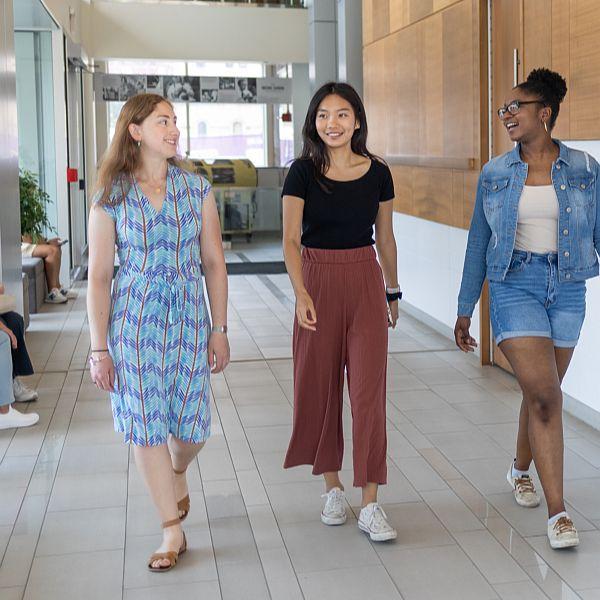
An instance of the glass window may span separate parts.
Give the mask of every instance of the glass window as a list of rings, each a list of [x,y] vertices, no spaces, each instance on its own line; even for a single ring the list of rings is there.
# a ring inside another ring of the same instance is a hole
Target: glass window
[[[195,158],[209,159],[222,158],[246,158],[252,161],[254,165],[259,167],[266,166],[265,117],[265,105],[232,104],[189,103],[190,142],[190,157]]]
[[[247,158],[257,166],[267,166],[266,119],[266,109],[264,104],[184,103],[175,103],[175,109],[181,134],[180,143],[180,153],[195,158],[209,159],[222,158]],[[187,63],[189,76],[204,76],[263,77],[265,72],[264,64],[259,62],[250,62],[197,61]],[[127,74],[165,74],[184,75],[186,63],[182,61],[115,60],[108,63],[108,72]],[[124,102],[108,102],[109,140],[113,137],[117,119]]]
[[[33,172],[36,176],[40,186],[49,196],[49,203],[46,208],[47,217],[52,227],[56,228],[58,224],[56,174],[56,162],[52,49],[52,33],[48,31],[15,31],[16,82],[19,149],[19,168]],[[44,233],[49,237],[53,237],[52,230]]]

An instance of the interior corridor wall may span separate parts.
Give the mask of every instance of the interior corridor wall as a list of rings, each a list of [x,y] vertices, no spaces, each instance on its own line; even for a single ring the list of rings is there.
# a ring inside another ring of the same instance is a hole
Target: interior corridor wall
[[[468,232],[463,229],[395,212],[393,218],[393,225],[398,251],[398,261],[399,279],[403,293],[402,308],[448,337],[453,338],[453,331],[456,320],[457,300],[461,279]],[[472,317],[471,334],[480,342],[479,303]]]
[[[308,11],[304,9],[263,8],[236,6],[211,6],[193,2],[145,2],[133,0],[122,2],[95,0],[89,7],[89,21],[93,24],[82,41],[88,53],[96,59],[117,58],[140,58],[144,59],[262,61],[273,64],[280,63],[308,62]]]
[[[578,345],[563,384],[563,391],[569,396],[565,398],[565,407],[570,412],[596,428],[600,429],[600,373],[598,366],[598,358],[600,351],[600,276],[587,281],[586,310],[586,317]],[[600,140],[595,141],[567,141],[567,145],[587,152],[600,163]]]
[[[16,296],[18,310],[22,310],[21,258],[20,250],[20,224],[18,162],[18,142],[16,88],[16,66],[14,48],[13,15],[12,0],[0,0],[0,279],[4,282],[8,293]]]

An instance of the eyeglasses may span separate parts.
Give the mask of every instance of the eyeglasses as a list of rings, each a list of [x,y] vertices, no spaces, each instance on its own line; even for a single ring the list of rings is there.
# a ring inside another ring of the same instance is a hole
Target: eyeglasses
[[[527,101],[513,100],[512,102],[505,106],[500,107],[497,112],[500,119],[503,119],[506,114],[509,113],[512,115],[518,114],[522,105],[536,103],[544,104],[543,102],[538,100],[532,101]]]

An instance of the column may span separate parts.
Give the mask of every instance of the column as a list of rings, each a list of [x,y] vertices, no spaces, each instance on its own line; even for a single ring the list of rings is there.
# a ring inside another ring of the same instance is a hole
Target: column
[[[362,42],[362,0],[337,0],[337,45],[338,67],[338,79],[352,85],[362,97],[363,85],[363,65]]]
[[[309,31],[309,77],[312,92],[328,81],[335,81],[337,77],[336,6],[336,0],[312,0],[308,5],[309,15],[308,23]]]

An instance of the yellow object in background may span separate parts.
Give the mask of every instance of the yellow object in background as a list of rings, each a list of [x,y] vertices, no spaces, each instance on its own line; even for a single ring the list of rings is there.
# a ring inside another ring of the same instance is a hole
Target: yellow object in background
[[[207,178],[214,187],[256,187],[258,182],[257,170],[249,159],[216,159],[210,162],[202,159],[191,159],[198,173]]]

